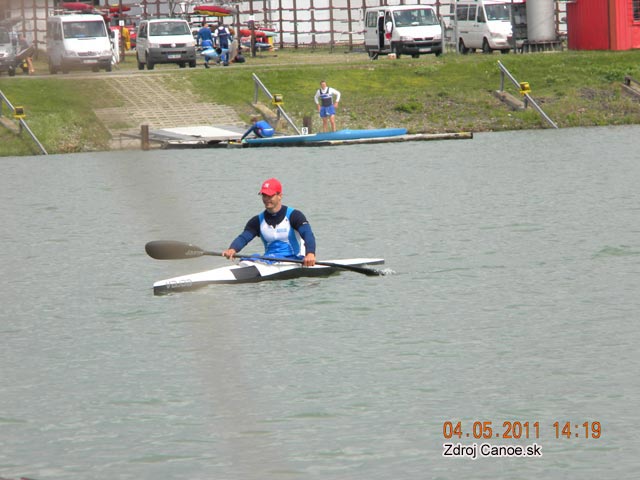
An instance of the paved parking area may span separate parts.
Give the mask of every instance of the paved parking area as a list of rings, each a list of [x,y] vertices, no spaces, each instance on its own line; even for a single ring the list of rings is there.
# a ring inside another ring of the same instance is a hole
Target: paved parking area
[[[112,135],[112,149],[138,147],[139,141],[130,136],[139,135],[141,125],[148,125],[151,130],[156,129],[200,125],[233,125],[241,127],[245,125],[234,110],[228,106],[194,101],[194,96],[189,90],[177,91],[166,89],[162,74],[140,75],[114,76],[106,79],[109,87],[114,89],[123,101],[123,107],[98,109],[94,112]]]

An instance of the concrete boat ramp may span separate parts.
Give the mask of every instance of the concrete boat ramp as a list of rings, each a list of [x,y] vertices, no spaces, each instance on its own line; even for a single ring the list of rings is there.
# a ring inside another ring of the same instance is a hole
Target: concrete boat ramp
[[[158,129],[149,131],[149,141],[160,144],[161,148],[168,149],[224,148],[244,148],[274,146],[325,146],[348,145],[380,143],[394,143],[412,141],[426,141],[464,139],[472,139],[474,135],[470,132],[444,133],[434,134],[421,133],[400,135],[388,137],[380,137],[366,138],[295,142],[272,145],[259,145],[248,143],[239,143],[239,139],[245,131],[235,126],[211,126],[201,125],[197,126]]]

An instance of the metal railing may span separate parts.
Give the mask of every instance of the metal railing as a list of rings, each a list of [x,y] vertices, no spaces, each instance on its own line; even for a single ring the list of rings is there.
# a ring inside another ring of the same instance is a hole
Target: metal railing
[[[270,99],[275,106],[278,112],[278,118],[281,115],[294,130],[299,136],[301,133],[300,131],[293,121],[286,113],[280,104],[274,102],[274,97],[269,91],[256,74],[252,74],[254,81],[255,88],[254,89],[254,104],[258,103],[258,97],[260,90]]]
[[[24,129],[37,146],[42,154],[47,155],[48,153],[44,147],[31,130],[25,120],[20,116],[16,115],[16,109],[4,94],[1,90],[0,93],[0,118],[4,117],[3,116],[3,105],[6,104],[14,118],[18,122],[19,130],[20,134]]]
[[[637,99],[640,98],[640,82],[628,75],[624,77],[624,81],[622,85],[623,91]]]
[[[500,69],[501,73],[501,78],[500,91],[504,92],[505,77],[509,79],[519,90],[523,96],[525,100],[524,101],[525,108],[530,104],[552,127],[557,129],[559,127],[548,116],[535,101],[529,94],[528,92],[523,91],[522,84],[516,80],[513,76],[499,60],[498,65]]]

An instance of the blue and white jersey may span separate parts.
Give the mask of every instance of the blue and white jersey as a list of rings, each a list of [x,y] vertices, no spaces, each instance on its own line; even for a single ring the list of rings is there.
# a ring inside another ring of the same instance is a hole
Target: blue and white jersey
[[[257,236],[261,238],[265,247],[265,255],[270,255],[276,257],[295,257],[309,253],[316,253],[316,242],[312,229],[303,213],[296,209],[282,205],[281,209],[273,215],[265,211],[251,218],[247,223],[243,232],[231,243],[230,248],[238,252]]]
[[[265,247],[265,255],[271,255],[280,257],[304,255],[304,243],[299,234],[291,225],[290,219],[293,208],[287,207],[285,218],[279,223],[273,226],[266,222],[264,212],[259,214],[260,228],[260,235]]]

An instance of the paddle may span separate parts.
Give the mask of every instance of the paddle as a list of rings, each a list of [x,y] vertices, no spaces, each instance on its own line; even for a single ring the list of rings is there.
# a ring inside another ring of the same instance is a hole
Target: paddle
[[[146,253],[152,258],[162,260],[185,259],[203,256],[223,256],[221,252],[206,251],[192,244],[178,241],[161,241],[149,241],[145,246]],[[370,276],[376,276],[385,275],[382,271],[370,268],[328,262],[316,261],[316,265],[322,265],[359,273]],[[252,255],[246,256],[236,254],[235,258],[243,258],[303,264],[302,260],[286,258],[278,258]]]

